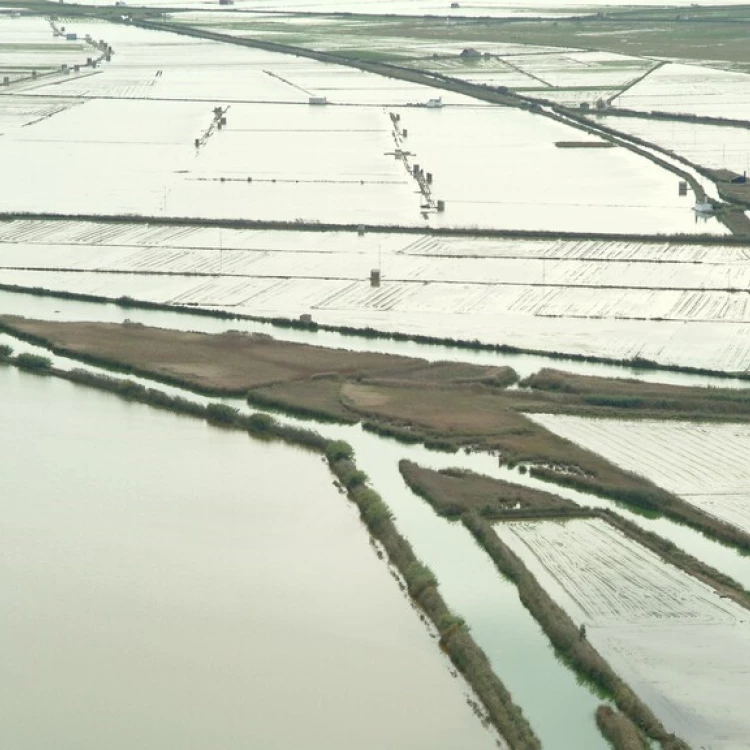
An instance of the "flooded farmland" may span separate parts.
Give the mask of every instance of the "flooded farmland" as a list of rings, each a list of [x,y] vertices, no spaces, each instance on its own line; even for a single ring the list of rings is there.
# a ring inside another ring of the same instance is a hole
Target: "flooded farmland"
[[[678,732],[696,747],[741,748],[749,733],[742,686],[750,663],[750,636],[746,625],[750,617],[747,610],[723,599],[707,586],[668,565],[601,521],[573,521],[559,522],[525,522],[498,524],[495,531],[518,553],[561,606],[586,626],[587,637],[648,701],[670,731]]]
[[[438,3],[433,0],[234,0],[128,4],[0,7],[0,402],[2,413],[0,628],[5,679],[0,694],[0,746],[12,750],[275,748],[481,750],[738,750],[748,744],[743,685],[750,665],[750,473],[750,296],[750,193],[745,181],[750,121],[745,7],[716,0],[664,9],[651,0],[568,7],[545,0]],[[123,326],[53,325],[66,321],[112,321]],[[409,461],[425,486],[401,471]]]
[[[69,214],[138,214],[165,216],[331,222],[534,229],[700,233],[725,231],[720,223],[695,224],[689,197],[676,194],[671,173],[623,149],[561,150],[555,144],[581,135],[572,127],[512,109],[486,106],[468,97],[448,92],[440,98],[446,109],[430,110],[421,107],[433,97],[433,89],[348,68],[256,50],[187,39],[148,30],[75,21],[72,26],[79,37],[103,38],[115,51],[113,59],[91,75],[70,75],[24,84],[27,98],[65,97],[78,103],[45,119],[27,119],[6,133],[14,148],[3,153],[3,174],[13,175],[14,189],[7,194],[5,210],[32,212],[39,209]],[[429,171],[433,201],[409,174],[415,163]],[[212,102],[224,107],[226,126],[212,130]],[[389,113],[396,108],[401,118],[401,136],[394,138]],[[309,106],[317,98],[331,106]],[[439,199],[448,210],[434,211]]]

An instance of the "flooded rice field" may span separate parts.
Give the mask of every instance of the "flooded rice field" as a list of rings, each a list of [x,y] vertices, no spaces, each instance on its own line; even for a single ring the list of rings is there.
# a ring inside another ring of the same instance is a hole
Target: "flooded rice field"
[[[4,515],[2,585],[6,595],[1,617],[5,677],[15,688],[4,693],[0,732],[5,744],[26,748],[179,747],[192,748],[265,746],[384,747],[395,735],[414,748],[495,747],[495,741],[466,705],[464,682],[451,676],[448,663],[372,548],[354,508],[336,491],[320,457],[287,447],[274,446],[64,383],[0,368],[0,395],[4,417],[2,493]]]
[[[127,296],[140,300],[272,318],[310,315],[317,323],[512,346],[524,349],[625,360],[640,357],[664,364],[731,372],[746,371],[750,365],[749,308],[745,290],[750,282],[750,260],[746,246],[698,245],[678,241],[643,243],[637,241],[488,239],[376,233],[245,230],[72,222],[16,221],[0,223],[0,283],[116,298]],[[374,267],[381,270],[381,286],[372,288],[369,274]]]
[[[746,120],[750,119],[750,90],[748,86],[749,77],[746,73],[722,70],[705,66],[671,63],[661,67],[614,101],[615,105],[637,110],[692,114]]]
[[[601,520],[556,521],[510,522],[495,525],[496,532],[521,558],[555,600],[576,622],[586,624],[586,637],[638,693],[643,696],[668,729],[686,739],[693,746],[725,749],[741,747],[750,732],[743,688],[750,663],[749,610],[720,597],[713,589],[668,564]]]
[[[70,27],[78,36],[104,40],[114,50],[110,61],[81,71],[25,84],[14,96],[42,100],[47,107],[66,99],[43,120],[30,113],[20,127],[8,129],[5,136],[13,146],[3,151],[3,174],[14,177],[3,208],[14,211],[167,216],[416,225],[622,232],[723,233],[721,223],[695,223],[689,196],[678,196],[671,173],[624,149],[559,149],[555,143],[582,137],[580,131],[527,112],[482,104],[458,94],[441,92],[442,109],[426,109],[423,105],[437,94],[434,89],[341,66],[124,26],[75,20]],[[429,173],[427,188],[413,178],[414,164]],[[214,106],[222,106],[226,126],[214,127]],[[390,114],[401,115],[400,127],[394,128]],[[327,106],[310,106],[310,100],[325,101]],[[435,210],[441,200],[446,210]]]
[[[562,415],[532,415],[532,419],[565,438],[595,451],[620,467],[645,477],[707,513],[744,531],[750,531],[750,427],[745,424],[711,424],[684,422],[631,421],[591,419]]]
[[[613,117],[602,119],[603,123],[618,130],[652,142],[685,158],[696,164],[713,169],[727,169],[740,174],[750,170],[750,129],[725,126],[715,126],[685,122]]]

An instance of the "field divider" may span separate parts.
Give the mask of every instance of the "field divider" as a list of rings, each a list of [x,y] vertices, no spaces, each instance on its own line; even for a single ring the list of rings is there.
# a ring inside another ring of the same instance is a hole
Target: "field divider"
[[[710,246],[739,246],[750,247],[750,237],[712,234],[654,234],[583,232],[548,230],[496,229],[472,227],[435,227],[418,225],[358,224],[309,221],[288,221],[172,216],[137,214],[93,214],[20,211],[0,211],[0,222],[29,221],[69,222],[73,221],[104,224],[127,224],[170,227],[211,227],[233,229],[278,230],[304,232],[350,232],[357,233],[363,230],[369,234],[400,234],[439,237],[455,237],[511,239],[587,240],[613,242],[634,242],[650,244],[678,243],[683,245]]]

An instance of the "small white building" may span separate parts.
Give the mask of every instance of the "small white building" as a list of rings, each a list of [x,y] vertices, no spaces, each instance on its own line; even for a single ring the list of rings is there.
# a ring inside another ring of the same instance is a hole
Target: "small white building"
[[[428,100],[425,106],[433,109],[442,108],[443,105],[442,100],[442,96],[437,98],[433,98]]]

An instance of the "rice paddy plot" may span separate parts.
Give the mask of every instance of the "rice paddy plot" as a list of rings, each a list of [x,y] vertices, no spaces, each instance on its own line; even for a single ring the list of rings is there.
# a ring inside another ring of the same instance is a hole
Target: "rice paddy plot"
[[[750,426],[742,424],[716,424],[681,422],[632,421],[628,422],[553,415],[532,415],[532,419],[559,435],[601,455],[613,463],[629,471],[641,475],[707,513],[744,531],[750,531]]]
[[[40,121],[54,116],[81,103],[79,99],[67,99],[15,96],[11,94],[7,94],[0,99],[0,134],[5,134],[16,129],[26,127]]]
[[[661,67],[614,101],[614,105],[637,110],[689,114],[737,119],[750,120],[750,74],[722,70],[705,66],[671,63]]]
[[[650,142],[675,153],[701,166],[713,169],[727,169],[737,173],[750,172],[750,129],[725,126],[716,126],[678,121],[670,121],[624,117],[608,117],[603,119],[603,123],[608,126]]]
[[[13,148],[4,148],[4,179],[14,184],[4,203],[4,210],[34,211],[43,210],[84,214],[132,214],[245,218],[395,224],[421,221],[414,185],[401,164],[386,152],[394,150],[387,116],[381,109],[301,108],[291,120],[289,109],[235,104],[227,115],[233,124],[212,134],[200,148],[194,143],[215,120],[210,106],[195,102],[95,100],[13,133]]]
[[[236,102],[308,103],[310,96],[324,96],[334,103],[356,103],[372,105],[422,103],[434,95],[434,90],[412,83],[390,79],[341,66],[322,63],[309,59],[127,26],[76,20],[74,25],[79,34],[91,34],[95,39],[104,38],[114,49],[113,59],[91,75],[62,81],[50,89],[41,82],[25,93],[99,97],[204,100],[210,103]],[[454,103],[474,103],[459,94],[446,93],[444,101]]]
[[[496,533],[521,559],[553,598],[575,621],[586,625],[586,637],[619,674],[652,709],[668,729],[695,746],[726,750],[742,747],[750,731],[744,687],[750,666],[750,611],[724,599],[710,587],[669,564],[601,520],[509,522],[495,525]]]
[[[0,223],[0,271],[3,282],[113,297],[128,296],[155,302],[225,309],[249,315],[294,318],[307,313],[320,323],[366,327],[389,331],[618,359],[641,357],[662,363],[727,371],[750,369],[750,308],[744,288],[750,285],[750,260],[745,247],[666,242],[489,239],[400,234],[232,229],[209,227],[63,221],[19,220]],[[370,271],[381,269],[380,287],[371,287]]]
[[[573,88],[577,87],[615,89],[621,88],[645,73],[656,65],[653,61],[642,58],[591,51],[567,51],[560,53],[519,55],[512,57],[512,63],[529,76],[546,83],[550,88]]]
[[[456,94],[445,94],[442,108],[368,106],[377,103],[425,103],[436,94],[432,89],[334,65],[124,26],[80,23],[80,32],[104,39],[115,48],[112,61],[88,76],[27,89],[27,95],[77,97],[97,100],[28,127],[6,144],[4,175],[22,175],[8,195],[6,210],[242,218],[388,224],[431,224],[447,226],[600,231],[715,233],[727,231],[717,221],[696,224],[690,197],[677,195],[672,174],[623,149],[558,149],[555,142],[582,137],[579,131],[528,113],[497,107],[457,107],[473,101]],[[224,106],[227,126],[214,128],[213,106]],[[429,195],[412,175],[416,163],[423,168]],[[309,106],[310,97],[333,103],[366,106]],[[387,114],[401,115],[400,131]],[[434,212],[441,200],[446,211]]]
[[[674,175],[625,149],[563,149],[555,147],[558,140],[598,140],[569,127],[523,111],[486,107],[473,111],[449,108],[440,110],[401,110],[401,125],[408,130],[408,148],[413,154],[412,161],[433,175],[432,193],[445,201],[446,211],[434,220],[439,225],[615,232],[619,231],[640,232],[724,233],[726,229],[717,222],[696,224],[692,197],[678,195]]]
[[[59,25],[57,28],[60,33],[53,33],[53,26],[42,16],[14,16],[13,13],[0,16],[0,82],[7,74],[12,82],[20,78],[30,78],[33,70],[39,74],[60,68],[65,65],[71,68],[76,64],[85,65],[88,56],[92,56],[92,47],[86,44],[83,37],[79,38],[75,34],[69,38]]]

